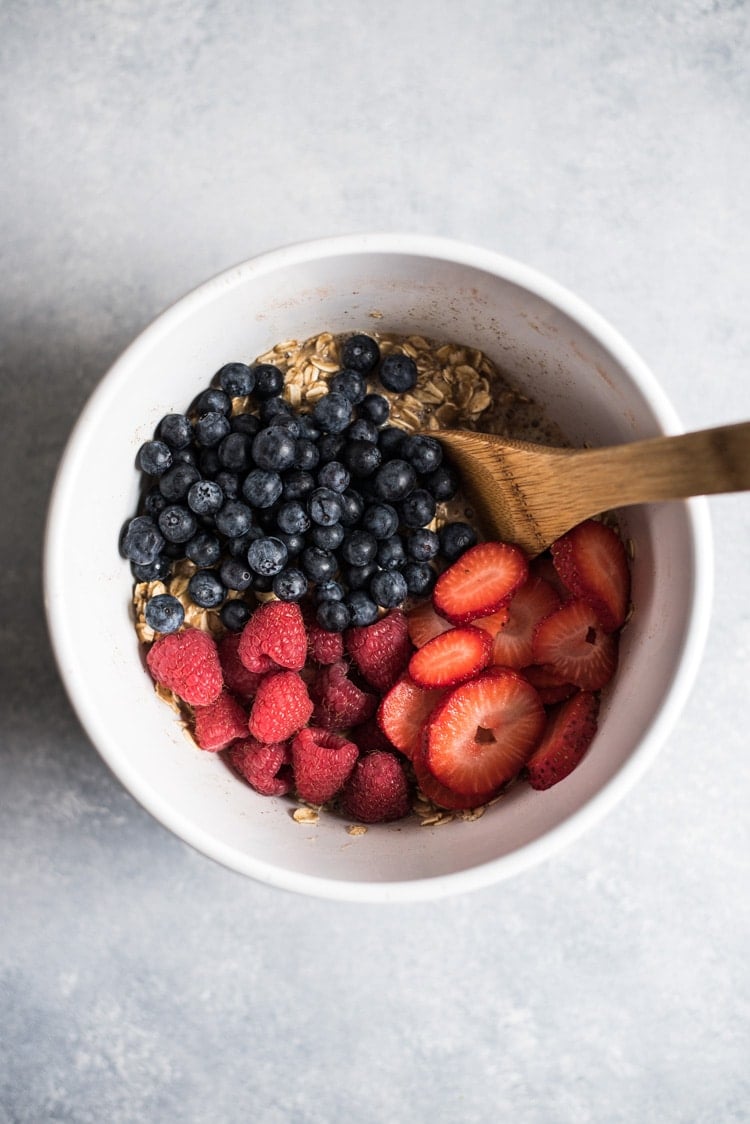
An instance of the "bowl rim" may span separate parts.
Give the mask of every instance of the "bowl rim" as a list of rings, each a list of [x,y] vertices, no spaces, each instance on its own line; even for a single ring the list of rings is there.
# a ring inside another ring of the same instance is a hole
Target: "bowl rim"
[[[183,818],[156,792],[129,771],[108,728],[73,675],[75,638],[68,629],[56,584],[54,559],[64,546],[64,512],[71,493],[84,436],[139,356],[200,306],[211,302],[219,291],[285,267],[338,256],[381,254],[432,258],[488,272],[535,294],[582,326],[621,364],[646,398],[663,434],[683,432],[676,412],[648,366],[620,333],[582,298],[537,269],[498,252],[441,236],[392,232],[337,235],[296,242],[258,254],[224,270],[188,291],[155,317],[109,367],[91,393],[69,435],[50,492],[43,542],[43,595],[51,646],[66,693],[89,739],[122,785],[156,820],[202,854],[235,871],[277,888],[332,900],[358,902],[410,902],[430,900],[482,888],[510,878],[554,855],[600,821],[626,794],[651,765],[683,709],[699,669],[708,632],[713,600],[713,544],[708,502],[702,497],[681,501],[686,511],[694,578],[681,652],[664,703],[625,765],[585,805],[533,841],[495,859],[452,873],[405,880],[383,881],[332,879],[291,871],[240,853]]]

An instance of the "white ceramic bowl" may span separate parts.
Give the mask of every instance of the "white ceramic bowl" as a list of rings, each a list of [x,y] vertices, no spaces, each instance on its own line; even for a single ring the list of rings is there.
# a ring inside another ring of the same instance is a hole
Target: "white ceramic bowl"
[[[228,867],[278,887],[330,898],[373,901],[425,899],[490,884],[539,862],[603,816],[644,772],[676,720],[698,667],[708,623],[712,578],[712,551],[706,501],[673,502],[624,510],[624,531],[635,543],[632,596],[636,610],[622,637],[620,668],[603,701],[599,733],[591,750],[567,780],[541,794],[521,784],[475,823],[455,822],[435,830],[410,821],[372,827],[359,837],[347,835],[343,822],[327,816],[311,827],[294,822],[287,801],[261,797],[231,775],[220,760],[191,746],[170,709],[156,698],[137,646],[129,613],[130,573],[116,546],[122,522],[135,511],[138,483],[133,456],[164,413],[182,410],[224,362],[251,358],[281,340],[331,331],[377,329],[469,343],[483,349],[526,392],[542,403],[575,443],[614,443],[681,430],[675,414],[649,370],[612,327],[578,298],[535,271],[492,252],[431,237],[380,234],[330,238],[279,249],[228,270],[177,302],[138,337],[102,380],[75,426],[60,467],[49,512],[45,558],[45,598],[54,650],[67,691],[90,738],[121,782],[156,818],[188,843]]]

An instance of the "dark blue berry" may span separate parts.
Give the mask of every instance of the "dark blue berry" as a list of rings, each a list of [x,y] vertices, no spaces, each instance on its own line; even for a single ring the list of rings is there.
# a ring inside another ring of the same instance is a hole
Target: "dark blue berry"
[[[396,509],[390,504],[378,502],[370,504],[365,508],[361,518],[361,526],[377,539],[385,539],[395,534],[399,524],[399,518]]]
[[[285,418],[289,416],[289,404],[282,398],[278,396],[274,396],[266,399],[261,402],[259,410],[260,418],[265,427],[271,424],[279,424]]]
[[[420,488],[416,488],[401,502],[400,507],[401,520],[407,528],[418,528],[426,526],[435,517],[436,507],[436,501],[428,490]]]
[[[235,538],[244,535],[250,528],[252,524],[252,513],[249,507],[239,500],[227,500],[215,517],[217,530],[228,538]]]
[[[179,449],[189,446],[193,439],[193,430],[189,420],[184,414],[168,414],[163,417],[159,423],[157,429],[158,437],[173,449]]]
[[[217,536],[209,531],[201,530],[185,544],[185,556],[197,566],[205,568],[215,565],[220,559],[222,550],[220,542]]]
[[[172,465],[173,459],[172,451],[164,441],[158,440],[152,440],[144,443],[140,448],[137,455],[137,462],[141,471],[151,476],[161,476]]]
[[[319,451],[317,445],[312,441],[302,438],[298,438],[295,444],[294,465],[298,470],[309,471],[315,468],[319,461]]]
[[[450,500],[456,495],[459,485],[458,475],[452,467],[443,462],[440,466],[428,475],[424,481],[424,486],[428,489],[438,502]]]
[[[372,577],[369,589],[371,597],[377,605],[387,609],[394,608],[402,603],[406,597],[408,592],[406,579],[399,570],[380,570]]]
[[[364,590],[354,590],[346,596],[345,603],[350,613],[350,627],[365,627],[373,623],[378,619],[379,613],[378,606]]]
[[[190,509],[196,514],[200,515],[215,514],[221,507],[224,501],[224,494],[218,483],[210,480],[200,480],[191,485],[187,495],[187,502]]]
[[[167,505],[168,501],[157,486],[149,490],[145,495],[143,499],[143,513],[149,516],[155,520],[161,510]]]
[[[298,534],[306,532],[310,526],[310,517],[305,508],[298,499],[281,504],[276,515],[277,526],[280,530],[289,534]]]
[[[257,467],[267,470],[280,471],[289,468],[294,464],[296,443],[294,438],[281,426],[271,426],[260,431],[253,440],[252,447],[252,457]]]
[[[230,424],[228,418],[221,412],[213,410],[200,414],[195,423],[194,429],[197,442],[204,447],[211,447],[217,445],[230,431]]]
[[[317,582],[327,581],[335,576],[338,566],[335,556],[330,552],[315,546],[309,546],[302,552],[301,559],[302,568],[310,580]]]
[[[270,364],[257,364],[252,369],[255,379],[255,386],[254,391],[256,398],[265,399],[280,395],[284,385],[284,376],[280,369]]]
[[[458,559],[463,553],[477,543],[477,535],[473,527],[464,522],[458,521],[444,524],[438,533],[440,544],[440,553],[449,563]]]
[[[223,366],[217,373],[217,379],[223,391],[232,398],[250,395],[255,387],[256,376],[251,368],[242,362],[232,362]]]
[[[410,559],[419,562],[426,562],[437,556],[440,546],[438,534],[432,531],[423,528],[414,530],[406,539],[406,549]]]
[[[346,367],[365,374],[371,373],[380,361],[380,350],[377,342],[371,337],[364,334],[356,334],[347,339],[342,346],[341,353],[342,361]]]
[[[137,582],[146,582],[164,580],[169,574],[171,570],[171,561],[165,556],[160,554],[150,564],[142,565],[131,561],[131,571],[134,577]]]
[[[406,583],[408,594],[417,597],[427,596],[433,589],[437,576],[436,571],[425,562],[410,561],[403,569],[402,573]]]
[[[340,550],[341,557],[349,564],[355,566],[362,566],[374,561],[378,552],[378,543],[374,536],[366,531],[358,529],[353,529],[345,537]]]
[[[380,367],[379,376],[382,385],[392,392],[401,393],[413,389],[417,381],[417,368],[414,360],[404,354],[392,353],[384,358]]]
[[[318,446],[321,464],[325,464],[331,461],[338,461],[345,445],[346,440],[342,433],[325,433],[319,439]]]
[[[307,593],[308,581],[305,575],[300,569],[289,567],[274,576],[272,589],[277,598],[286,602],[298,601]]]
[[[385,570],[391,570],[403,567],[408,560],[401,535],[395,534],[388,538],[379,541],[376,558],[378,566]]]
[[[183,560],[185,556],[185,544],[166,541],[163,548],[163,553],[165,557],[173,561]]]
[[[222,491],[226,500],[233,500],[238,498],[241,492],[240,476],[237,473],[227,470],[218,471],[215,477],[215,481]]]
[[[277,413],[268,424],[283,428],[296,439],[301,436],[300,428],[298,418],[291,413]]]
[[[349,609],[343,601],[326,600],[319,603],[316,612],[316,620],[322,629],[332,632],[342,632],[351,624],[351,617]]]
[[[159,478],[159,489],[164,497],[171,502],[181,500],[185,498],[192,484],[201,478],[199,470],[193,465],[182,463],[175,464]]]
[[[300,469],[292,469],[285,473],[283,478],[282,495],[285,500],[298,500],[308,495],[315,488],[315,478],[310,472]]]
[[[372,578],[377,571],[377,566],[375,561],[362,566],[349,566],[344,568],[342,575],[343,580],[345,584],[350,591],[367,589]]]
[[[302,533],[290,533],[279,531],[277,537],[283,542],[287,549],[288,555],[290,558],[300,554],[307,544],[306,536]]]
[[[397,458],[384,463],[378,470],[375,476],[374,485],[375,492],[378,497],[387,501],[396,502],[405,499],[417,484],[415,469],[408,462]]]
[[[190,578],[188,584],[188,594],[193,602],[200,607],[209,609],[218,607],[224,600],[226,591],[221,581],[213,570],[198,570]]]
[[[376,443],[364,439],[355,439],[347,442],[343,454],[343,461],[354,477],[370,477],[380,468],[382,460],[382,454]]]
[[[321,431],[310,414],[298,414],[297,419],[299,434],[301,438],[315,442],[321,437]]]
[[[405,434],[403,430],[395,426],[386,426],[379,430],[378,439],[378,443],[382,453],[384,461],[390,460],[396,457],[400,456],[400,450]]]
[[[146,604],[144,614],[146,623],[155,631],[165,634],[176,632],[182,625],[185,615],[183,606],[177,598],[169,594],[157,594],[149,599]]]
[[[253,541],[248,550],[247,559],[251,568],[255,573],[265,577],[272,577],[280,572],[286,565],[288,558],[287,548],[281,540],[272,536],[266,536]]]
[[[242,486],[242,495],[251,507],[261,509],[270,507],[281,497],[283,486],[281,476],[276,472],[259,469],[253,469],[246,476]]]
[[[252,542],[259,538],[264,537],[264,533],[260,527],[253,526],[244,535],[228,540],[228,548],[230,556],[241,560],[247,562],[247,552]]]
[[[341,394],[353,404],[361,402],[366,393],[366,381],[362,374],[353,369],[344,369],[333,376],[329,384],[329,391]]]
[[[261,428],[261,422],[257,415],[249,413],[235,415],[230,419],[230,423],[232,432],[240,433],[253,438]]]
[[[340,495],[341,505],[341,510],[340,521],[344,526],[349,527],[355,526],[360,522],[365,505],[364,497],[356,489],[348,488]]]
[[[158,525],[164,539],[171,543],[182,544],[193,538],[198,528],[196,517],[187,507],[179,504],[170,504],[158,515]]]
[[[230,414],[232,406],[231,400],[227,394],[220,388],[210,387],[199,394],[193,405],[193,411],[200,415],[212,412],[217,412],[227,416]]]
[[[199,461],[198,452],[196,445],[192,445],[179,449],[172,450],[173,465],[180,464],[188,464],[198,468]]]
[[[360,417],[351,423],[345,432],[346,441],[357,440],[362,440],[377,443],[379,434],[377,427],[370,421]]]
[[[359,405],[359,416],[378,427],[382,426],[387,421],[390,411],[390,404],[385,396],[375,393],[371,393],[366,395]]]
[[[330,489],[338,493],[344,492],[349,485],[350,481],[350,474],[344,464],[337,460],[333,460],[324,464],[319,470],[317,474],[317,480],[319,485]]]
[[[343,526],[339,523],[335,523],[327,526],[315,525],[311,528],[310,537],[312,544],[326,551],[334,551],[341,545],[345,534]]]
[[[426,475],[436,470],[442,462],[443,453],[442,447],[437,439],[421,434],[408,434],[403,440],[400,452],[401,457],[413,465],[418,474]]]
[[[219,457],[217,447],[201,448],[198,460],[198,466],[202,475],[213,480],[222,467]]]
[[[313,416],[316,422],[324,432],[333,433],[341,433],[350,423],[352,419],[352,404],[349,399],[339,392],[331,391],[316,402],[313,411]]]
[[[240,632],[248,622],[252,614],[251,608],[243,600],[236,598],[226,600],[220,611],[220,618],[223,625],[229,630],[233,632]]]
[[[222,439],[217,448],[217,455],[220,466],[231,471],[240,472],[246,470],[250,465],[251,439],[245,434],[233,431]]]
[[[252,588],[257,593],[267,593],[272,591],[273,585],[273,575],[254,574]]]
[[[229,556],[222,561],[219,572],[221,582],[225,588],[237,591],[246,591],[252,584],[253,574],[246,559],[237,558]]]
[[[308,511],[313,522],[323,526],[329,526],[341,520],[342,506],[340,495],[329,488],[318,487],[311,492],[307,500]]]
[[[315,591],[315,597],[317,602],[325,600],[343,600],[345,595],[342,585],[336,580],[330,579],[316,584]]]

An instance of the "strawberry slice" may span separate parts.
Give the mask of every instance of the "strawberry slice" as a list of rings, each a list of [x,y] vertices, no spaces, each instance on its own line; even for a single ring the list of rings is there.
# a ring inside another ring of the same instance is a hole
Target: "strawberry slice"
[[[459,794],[484,799],[517,775],[536,746],[544,730],[545,713],[535,689],[514,670],[503,668],[491,668],[450,691],[436,707],[425,726],[426,740],[424,763],[439,782]]]
[[[497,794],[493,790],[481,795],[462,795],[443,785],[433,774],[425,763],[425,752],[427,741],[425,730],[418,738],[412,758],[412,764],[418,786],[424,796],[438,806],[448,810],[468,810],[478,807],[492,799]]]
[[[580,761],[596,733],[599,704],[598,696],[588,691],[579,691],[576,695],[561,704],[550,717],[541,741],[529,759],[526,767],[529,784],[536,789],[546,789],[568,776]]]
[[[427,600],[410,609],[406,615],[406,619],[409,636],[414,648],[420,648],[430,640],[441,633],[446,631],[452,627],[448,621],[436,613],[431,600]]]
[[[603,628],[609,633],[623,626],[627,613],[630,591],[630,576],[627,557],[623,543],[613,529],[595,520],[587,520],[574,528],[555,542],[551,548],[554,565],[561,579],[574,596],[584,601],[593,608]]]
[[[433,591],[433,605],[438,613],[454,624],[466,624],[477,618],[492,614],[505,605],[526,579],[528,572],[528,561],[522,550],[515,545],[498,542],[483,542],[469,549],[439,577]]]
[[[440,689],[454,686],[472,677],[488,665],[491,661],[493,641],[488,632],[471,626],[464,626],[450,629],[431,639],[412,656],[408,666],[408,674],[418,686],[427,689]]]
[[[471,622],[472,626],[476,628],[480,628],[488,632],[493,639],[501,628],[505,626],[509,615],[508,605],[504,605],[494,613],[484,617],[476,618]]]
[[[442,696],[442,692],[438,690],[424,690],[418,686],[405,674],[394,685],[383,698],[377,712],[377,722],[384,734],[394,746],[408,757],[412,759],[422,726]]]
[[[508,605],[508,620],[495,634],[492,661],[495,665],[523,668],[533,662],[533,634],[537,624],[560,606],[560,598],[551,584],[542,578],[531,576],[514,595]]]
[[[546,666],[559,678],[585,690],[596,690],[608,684],[616,669],[618,652],[617,638],[614,634],[605,632],[592,608],[581,599],[573,599],[537,624],[533,639],[533,663]]]
[[[522,674],[537,691],[542,702],[546,706],[558,703],[568,698],[579,690],[574,684],[568,683],[553,672],[549,666],[530,665],[522,669]]]

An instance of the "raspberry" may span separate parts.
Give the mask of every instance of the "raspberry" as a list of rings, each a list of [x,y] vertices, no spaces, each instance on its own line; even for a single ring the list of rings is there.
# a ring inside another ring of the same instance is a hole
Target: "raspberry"
[[[280,671],[266,675],[258,688],[250,712],[248,726],[251,735],[260,742],[269,743],[286,741],[300,730],[310,719],[313,709],[313,705],[304,682],[297,671]]]
[[[291,770],[291,753],[287,742],[264,744],[252,738],[235,743],[227,752],[227,758],[232,768],[250,784],[259,793],[266,796],[283,796],[291,790],[293,781]]]
[[[153,643],[147,655],[147,665],[155,681],[160,685],[174,692],[179,698],[193,706],[204,706],[214,701],[222,691],[223,679],[216,643],[209,634],[197,629],[190,628],[182,631],[161,636]]]
[[[409,637],[406,618],[402,610],[393,610],[371,625],[348,630],[345,636],[346,647],[364,678],[373,686],[382,692],[387,692],[405,670],[413,650]]]
[[[263,673],[280,667],[292,670],[299,670],[305,665],[307,654],[307,638],[301,611],[298,604],[291,602],[269,601],[257,608],[243,630],[238,648],[240,660],[248,670],[258,673]]]
[[[238,650],[241,637],[239,633],[229,632],[218,643],[218,650],[225,684],[233,694],[243,701],[248,701],[253,698],[263,675],[248,670],[240,660]]]
[[[301,730],[292,741],[291,748],[295,783],[298,796],[302,799],[314,804],[325,804],[341,789],[355,765],[358,757],[358,747],[342,735],[313,727],[308,727]]]
[[[409,814],[411,807],[409,786],[402,764],[393,753],[377,751],[360,758],[345,785],[342,796],[342,809],[346,815],[365,823],[384,822],[399,819]]]
[[[361,753],[370,753],[376,751],[382,751],[395,752],[396,748],[379,726],[377,720],[373,717],[358,725],[349,732],[349,737],[355,742]]]
[[[195,707],[193,733],[196,741],[201,749],[212,752],[223,750],[234,741],[245,737],[247,732],[247,714],[240,704],[228,691],[223,690],[215,701],[207,705]]]
[[[314,723],[327,729],[338,729],[354,726],[372,717],[376,709],[378,701],[375,695],[361,690],[347,677],[348,667],[346,661],[341,660],[319,670],[312,684],[310,692],[316,706],[314,713]]]
[[[308,644],[310,660],[323,665],[329,665],[341,660],[344,654],[343,635],[339,632],[331,632],[320,627],[316,622],[309,624],[308,635]]]

